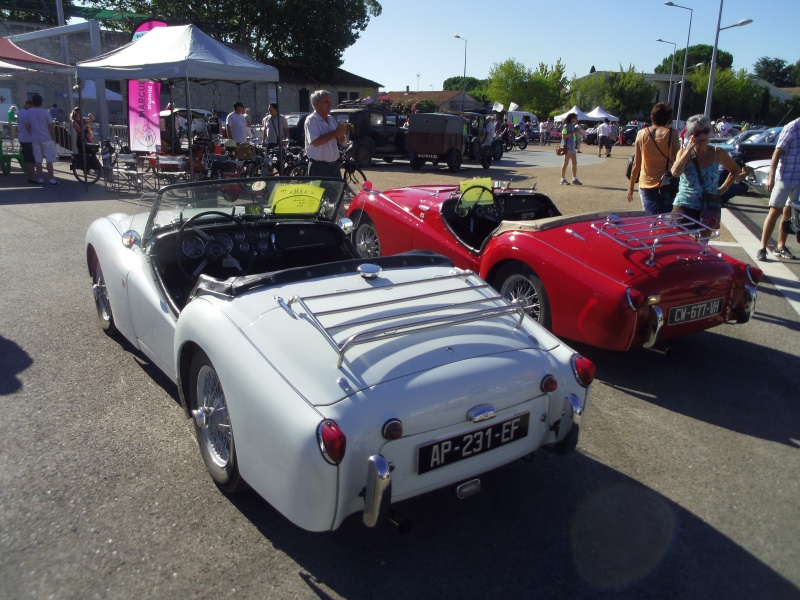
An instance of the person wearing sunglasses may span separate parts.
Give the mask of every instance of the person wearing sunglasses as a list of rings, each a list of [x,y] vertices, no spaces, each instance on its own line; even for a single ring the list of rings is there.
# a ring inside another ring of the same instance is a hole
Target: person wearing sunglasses
[[[721,204],[719,198],[734,182],[740,182],[746,175],[747,171],[736,163],[724,149],[710,145],[711,123],[703,113],[689,117],[686,124],[687,143],[685,147],[680,149],[671,170],[673,176],[680,177],[678,189],[673,205],[673,212],[685,215],[714,229],[719,229],[721,218]],[[718,186],[720,164],[729,172],[728,176],[722,185]]]

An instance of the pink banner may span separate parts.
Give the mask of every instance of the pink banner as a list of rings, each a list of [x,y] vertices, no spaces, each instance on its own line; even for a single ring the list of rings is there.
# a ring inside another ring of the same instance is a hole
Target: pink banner
[[[149,81],[129,80],[128,85],[128,101],[129,143],[131,151],[148,152],[154,152],[160,143],[160,83]]]

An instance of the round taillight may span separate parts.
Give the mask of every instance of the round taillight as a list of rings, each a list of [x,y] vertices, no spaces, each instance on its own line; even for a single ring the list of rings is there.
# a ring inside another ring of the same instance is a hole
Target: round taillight
[[[574,354],[572,361],[573,371],[578,382],[584,387],[588,387],[594,380],[596,371],[596,366],[591,360],[579,354]]]
[[[558,387],[558,383],[556,379],[552,374],[547,374],[542,380],[540,386],[542,392],[547,393],[551,393],[556,391]]]
[[[317,431],[317,436],[320,449],[326,461],[333,465],[337,465],[343,460],[346,449],[346,437],[335,422],[330,420],[325,420],[319,424]]]
[[[402,437],[403,433],[403,427],[402,423],[399,419],[393,418],[385,422],[382,428],[382,434],[385,439],[390,440],[396,440]]]

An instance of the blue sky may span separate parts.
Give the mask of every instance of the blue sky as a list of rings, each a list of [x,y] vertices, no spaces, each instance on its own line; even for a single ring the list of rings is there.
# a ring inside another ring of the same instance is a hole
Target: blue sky
[[[358,75],[380,82],[384,91],[411,90],[440,90],[444,79],[463,74],[465,43],[453,37],[456,33],[467,40],[466,76],[486,78],[493,65],[511,58],[534,70],[541,61],[550,66],[560,58],[565,65],[567,77],[586,75],[593,65],[598,70],[618,70],[620,63],[626,68],[632,63],[638,71],[650,72],[673,51],[673,45],[654,41],[659,38],[676,43],[678,50],[686,45],[690,11],[666,6],[659,0],[574,0],[570,2],[509,0],[447,2],[440,0],[382,0],[382,16],[372,20],[355,44],[345,51],[343,68]],[[752,71],[753,64],[761,57],[781,58],[792,64],[800,59],[800,2],[796,0],[724,0],[720,27],[726,27],[749,17],[754,23],[720,32],[719,48],[734,54],[734,67]],[[690,44],[713,45],[720,5],[718,0],[673,0],[679,4],[693,9]]]

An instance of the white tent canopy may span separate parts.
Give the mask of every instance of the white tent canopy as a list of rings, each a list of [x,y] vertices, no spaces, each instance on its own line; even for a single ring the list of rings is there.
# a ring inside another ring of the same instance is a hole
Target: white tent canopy
[[[108,53],[77,64],[77,76],[82,79],[92,79],[147,80],[164,82],[185,80],[199,82],[220,81],[243,82],[278,82],[278,70],[237,52],[210,37],[193,25],[155,28],[137,40]]]
[[[556,121],[564,121],[569,113],[575,113],[579,121],[582,120],[595,120],[582,111],[575,104],[571,109],[560,115],[555,116],[554,119]]]
[[[89,99],[97,99],[97,92],[95,80],[86,80],[81,91],[82,98]],[[111,90],[105,89],[106,99],[110,101],[120,101],[124,98],[119,94]]]
[[[607,112],[599,105],[597,107],[588,113],[586,113],[588,117],[592,120],[601,121],[607,118],[610,121],[614,122],[619,121],[618,117],[614,116]]]
[[[0,60],[0,72],[4,72],[31,71],[31,69],[13,64]]]

